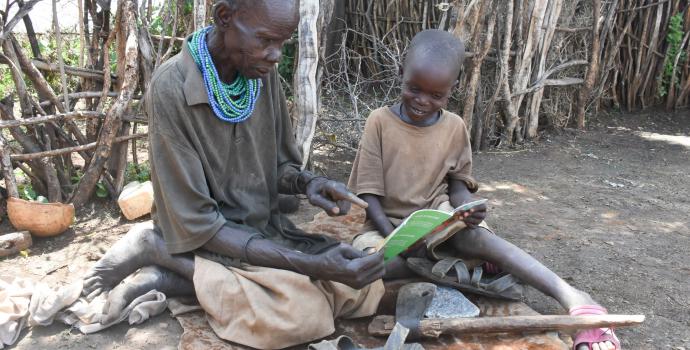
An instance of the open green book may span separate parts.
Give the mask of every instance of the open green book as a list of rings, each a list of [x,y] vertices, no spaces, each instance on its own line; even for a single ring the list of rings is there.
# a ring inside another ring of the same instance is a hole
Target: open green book
[[[419,210],[414,212],[409,216],[387,237],[378,250],[384,250],[384,260],[386,261],[404,252],[428,235],[439,232],[446,228],[455,222],[462,219],[462,213],[487,202],[486,198],[479,200],[467,203],[455,209],[451,212],[445,212],[440,210],[428,209]]]

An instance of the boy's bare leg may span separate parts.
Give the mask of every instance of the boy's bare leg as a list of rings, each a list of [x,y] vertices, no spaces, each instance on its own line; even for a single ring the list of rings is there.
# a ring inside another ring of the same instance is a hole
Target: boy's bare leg
[[[107,252],[92,268],[84,279],[84,288],[82,294],[90,299],[105,291],[112,289],[126,277],[142,267],[156,265],[170,270],[191,281],[194,270],[194,259],[191,254],[179,255],[171,255],[167,250],[161,236],[155,231],[142,225],[131,230],[110,248]]]
[[[402,279],[417,276],[413,271],[408,268],[404,258],[398,256],[385,263],[385,274],[383,278],[385,280],[391,280]]]
[[[479,227],[471,229],[466,229],[455,235],[450,240],[460,256],[484,260],[497,265],[504,270],[556,300],[567,310],[575,306],[599,304],[593,300],[589,294],[574,288],[534,258],[521,249],[483,228]],[[604,350],[613,349],[613,345],[609,342],[601,342],[592,348]],[[583,345],[578,350],[589,349]]]

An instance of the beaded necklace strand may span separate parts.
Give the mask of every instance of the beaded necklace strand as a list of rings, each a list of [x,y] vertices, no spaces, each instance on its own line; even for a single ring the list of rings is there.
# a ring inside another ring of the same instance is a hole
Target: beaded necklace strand
[[[212,60],[208,49],[206,35],[213,28],[209,26],[193,33],[190,43],[188,45],[190,52],[195,62],[201,71],[209,99],[210,105],[215,115],[221,120],[232,123],[239,123],[248,119],[252,114],[259,96],[262,85],[261,79],[248,79],[238,73],[236,78],[232,83],[228,84],[222,81]]]

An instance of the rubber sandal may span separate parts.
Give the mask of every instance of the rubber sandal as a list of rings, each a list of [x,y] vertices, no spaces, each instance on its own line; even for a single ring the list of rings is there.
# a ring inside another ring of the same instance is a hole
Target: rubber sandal
[[[590,350],[592,349],[592,344],[609,341],[613,344],[616,350],[620,350],[621,348],[620,341],[616,336],[612,328],[595,328],[577,332],[573,338],[573,349],[576,350],[579,345],[586,344]],[[569,310],[569,314],[573,316],[592,315],[603,315],[608,314],[607,310],[601,306],[597,305],[582,305],[580,306],[574,307]]]
[[[520,300],[524,294],[524,287],[517,278],[507,273],[501,273],[490,279],[482,279],[483,271],[482,267],[478,266],[474,268],[471,274],[467,267],[461,259],[453,258],[446,258],[435,263],[425,258],[407,258],[407,265],[410,269],[419,275],[437,283],[455,288],[461,291],[496,298],[500,298],[512,300]],[[448,275],[451,270],[455,270],[455,275]]]

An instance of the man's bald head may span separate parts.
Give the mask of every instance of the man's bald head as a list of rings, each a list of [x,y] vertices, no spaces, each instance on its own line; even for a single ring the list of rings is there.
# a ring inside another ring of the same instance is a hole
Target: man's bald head
[[[282,53],[282,44],[289,39],[299,24],[299,0],[217,0],[213,9],[214,17],[214,27],[209,36],[208,45],[214,60],[228,71],[227,78],[231,82],[236,72],[248,78],[256,78],[266,76],[280,60]]]
[[[298,10],[299,6],[299,0],[216,0],[215,3],[217,5],[221,3],[227,4],[232,10],[236,11],[250,9],[254,9],[258,6],[277,6],[281,7],[286,10],[293,10],[286,13],[291,13]]]
[[[410,44],[403,64],[404,69],[412,64],[416,65],[421,64],[432,66],[436,66],[447,67],[456,78],[459,74],[465,58],[465,49],[463,41],[459,39],[450,33],[442,30],[431,29],[422,31],[415,35]]]

